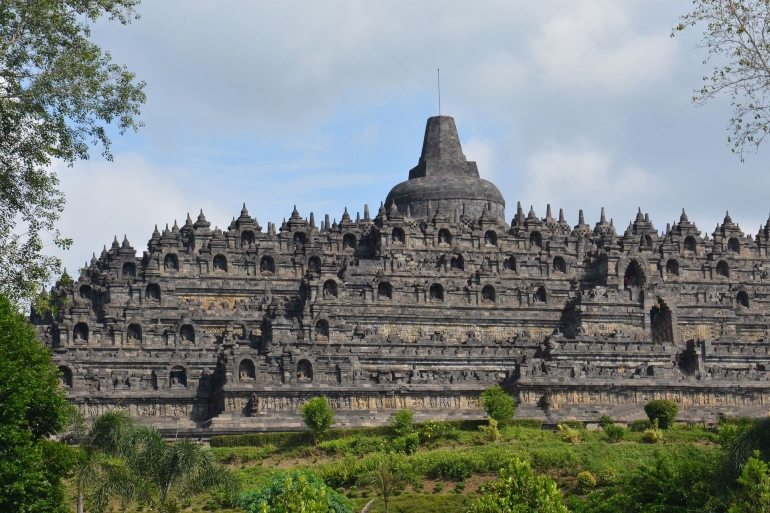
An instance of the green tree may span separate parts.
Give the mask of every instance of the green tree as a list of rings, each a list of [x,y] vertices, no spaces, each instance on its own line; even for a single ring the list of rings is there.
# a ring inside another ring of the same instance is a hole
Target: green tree
[[[562,503],[562,497],[554,481],[547,475],[535,476],[528,462],[514,458],[507,467],[500,470],[498,480],[482,486],[480,490],[482,497],[470,504],[467,510],[470,513],[568,513],[567,509]]]
[[[668,512],[699,512],[712,510],[707,506],[714,498],[714,492],[711,485],[711,479],[714,469],[714,461],[709,454],[693,447],[683,446],[676,456],[663,452],[657,454],[654,461],[639,466],[626,480],[624,487],[632,505],[627,511],[640,513],[653,511]]]
[[[248,513],[352,513],[353,509],[347,497],[334,491],[312,472],[305,470],[280,473],[274,476],[269,484],[256,490],[243,492],[240,496],[238,502],[240,507],[244,508]]]
[[[674,401],[662,399],[660,400],[652,400],[647,403],[644,408],[648,417],[651,422],[658,418],[658,427],[661,429],[667,429],[673,425],[678,411],[678,405]]]
[[[29,512],[53,512],[66,511],[64,489],[61,481],[75,462],[74,451],[62,443],[46,441],[46,437],[64,431],[70,409],[59,383],[59,371],[52,365],[49,351],[40,345],[34,330],[23,315],[19,314],[9,299],[0,294],[0,511]]]
[[[61,237],[54,226],[64,205],[64,197],[58,189],[58,177],[49,167],[54,159],[72,165],[75,161],[88,158],[91,144],[100,145],[104,157],[112,159],[106,126],[112,124],[122,134],[141,125],[137,120],[140,105],[145,101],[144,82],[135,82],[135,75],[123,67],[112,62],[111,55],[89,40],[91,25],[103,16],[126,25],[135,15],[134,8],[140,0],[2,0],[0,4],[0,289],[14,302],[32,299],[42,286],[59,267],[58,259],[41,254],[43,233],[51,234],[56,245],[67,248],[71,242]]]
[[[78,461],[72,472],[72,479],[77,495],[77,513],[83,513],[86,495],[89,492],[93,509],[97,511],[105,510],[110,499],[117,496],[127,502],[133,497],[134,489],[129,472],[122,457],[133,430],[137,427],[134,419],[123,409],[111,409],[98,416],[88,429],[83,416],[77,411],[73,419],[70,440],[77,444],[79,453]]]
[[[233,474],[226,468],[216,463],[214,455],[207,449],[190,439],[184,438],[168,442],[157,428],[142,426],[132,431],[127,439],[123,451],[126,462],[124,479],[133,487],[131,498],[150,505],[162,513],[171,513],[178,509],[180,501],[202,491],[222,487],[235,498],[238,483]]]
[[[331,409],[325,396],[313,398],[299,408],[300,414],[305,424],[312,433],[315,443],[317,443],[320,437],[327,432],[330,427],[335,423],[334,418],[334,411]]]
[[[385,513],[389,513],[389,501],[394,492],[402,490],[407,484],[415,482],[416,475],[407,457],[399,453],[383,453],[370,458],[366,462],[366,471],[359,480],[361,484],[373,486],[383,498],[384,503]]]
[[[753,456],[749,458],[743,469],[742,475],[737,480],[739,487],[733,498],[732,504],[729,509],[729,513],[770,513],[770,467],[764,462],[759,459],[759,451],[755,451]]]
[[[770,129],[770,41],[767,37],[770,27],[770,4],[765,0],[693,0],[693,11],[681,17],[681,22],[671,33],[683,30],[689,26],[703,25],[704,31],[699,47],[708,50],[708,56],[704,63],[715,57],[718,63],[714,67],[710,76],[704,76],[702,87],[694,91],[693,102],[701,106],[722,93],[730,95],[733,111],[729,124],[732,135],[727,138],[732,145],[732,151],[739,154],[742,161],[744,152],[748,149],[757,150]]]
[[[490,417],[499,422],[512,418],[515,412],[515,402],[512,396],[506,392],[503,388],[497,385],[482,392],[480,397],[482,406]]]
[[[765,417],[760,419],[748,419],[736,426],[724,425],[720,428],[725,432],[722,434],[723,456],[720,466],[720,477],[719,482],[724,484],[731,483],[740,476],[747,461],[758,451],[760,459],[764,461],[770,460],[770,418]]]

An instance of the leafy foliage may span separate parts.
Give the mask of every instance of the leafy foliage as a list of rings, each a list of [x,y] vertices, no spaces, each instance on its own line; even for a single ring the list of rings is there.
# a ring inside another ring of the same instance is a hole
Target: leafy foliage
[[[628,480],[628,493],[636,507],[633,511],[660,511],[665,506],[665,511],[706,511],[705,507],[712,495],[711,486],[711,477],[714,464],[699,451],[687,450],[682,457],[675,458],[665,453],[660,453],[652,463],[641,465]]]
[[[656,417],[652,422],[651,427],[645,430],[642,435],[642,441],[648,443],[658,443],[663,442],[664,438],[662,430],[658,426],[658,420]]]
[[[743,469],[741,476],[737,480],[739,487],[730,506],[729,513],[745,513],[770,512],[770,466],[759,459],[759,452],[755,451],[753,456],[749,458]]]
[[[331,409],[325,396],[313,398],[299,408],[300,414],[305,424],[310,430],[316,443],[321,436],[334,424],[334,411]]]
[[[626,431],[623,427],[612,424],[605,427],[604,430],[608,441],[613,443],[621,441],[625,436]]]
[[[481,392],[480,398],[482,406],[490,417],[499,422],[512,418],[515,412],[515,400],[503,388],[498,385]]]
[[[602,415],[599,420],[598,423],[601,428],[605,429],[609,426],[615,425],[614,421],[610,416],[606,415]]]
[[[719,64],[714,67],[710,76],[704,76],[702,87],[694,92],[693,101],[696,105],[702,105],[722,93],[728,94],[732,99],[733,114],[729,124],[733,134],[727,141],[733,144],[732,151],[739,154],[742,161],[745,150],[758,148],[770,130],[770,105],[767,100],[770,87],[770,43],[766,37],[770,29],[770,4],[764,0],[694,0],[694,10],[681,17],[681,22],[673,31],[680,31],[689,26],[704,25],[704,33],[699,46],[708,50],[708,60],[715,58]]]
[[[593,474],[589,471],[582,471],[577,476],[577,488],[580,493],[585,493],[592,489],[596,487],[597,481]]]
[[[0,295],[0,511],[28,511],[53,512],[64,511],[64,491],[61,481],[77,459],[70,448],[60,443],[46,441],[47,437],[60,432],[65,428],[70,408],[59,385],[59,371],[52,366],[49,351],[38,343],[34,330],[6,297]]]
[[[467,510],[471,513],[564,513],[568,511],[562,503],[562,497],[554,481],[547,475],[535,476],[528,462],[514,458],[507,467],[500,470],[499,475],[499,480],[485,485],[481,488],[482,497],[470,505]]]
[[[567,443],[576,443],[580,441],[580,435],[578,430],[571,427],[564,423],[557,425],[561,440]]]
[[[32,299],[59,266],[58,259],[41,254],[43,233],[51,234],[55,243],[61,247],[68,248],[72,241],[62,238],[54,226],[64,205],[64,197],[58,189],[58,177],[49,167],[54,158],[71,165],[77,160],[89,158],[89,144],[100,144],[104,157],[111,159],[109,138],[105,126],[113,123],[121,134],[130,129],[135,130],[142,124],[136,120],[145,97],[142,82],[137,83],[132,72],[112,62],[111,56],[89,40],[91,25],[103,16],[126,25],[135,15],[134,8],[139,0],[66,0],[54,2],[7,0],[0,3],[0,178],[0,289],[14,302]]]
[[[415,481],[416,476],[413,468],[406,457],[397,453],[378,454],[367,461],[366,466],[367,471],[360,479],[360,483],[372,486],[376,489],[382,497],[385,505],[385,513],[389,513],[389,502],[392,495],[402,490],[406,485]]]
[[[249,513],[352,513],[353,509],[349,501],[345,496],[334,491],[313,473],[305,470],[280,473],[275,475],[269,484],[257,490],[243,492],[238,499],[239,505]]]
[[[157,428],[142,426],[133,431],[128,438],[124,451],[126,460],[126,475],[124,479],[135,488],[131,496],[140,502],[153,505],[162,512],[172,509],[177,502],[196,493],[222,486],[233,498],[238,490],[239,484],[230,471],[216,463],[213,454],[202,446],[187,438],[179,439],[169,443]]]
[[[496,442],[500,440],[501,434],[498,428],[498,422],[494,418],[490,418],[488,426],[480,426],[479,428],[490,442]]]
[[[658,421],[658,427],[662,429],[667,429],[674,424],[675,419],[678,412],[678,405],[674,401],[662,399],[663,400],[652,400],[647,403],[644,408],[649,419],[652,423],[656,418]]]

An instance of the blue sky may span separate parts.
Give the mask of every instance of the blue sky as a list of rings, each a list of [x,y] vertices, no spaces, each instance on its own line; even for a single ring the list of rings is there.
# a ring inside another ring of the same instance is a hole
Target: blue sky
[[[68,269],[78,268],[116,235],[126,235],[140,254],[154,229],[203,210],[212,224],[225,228],[244,203],[263,226],[289,216],[295,203],[302,215],[340,217],[346,205],[354,216],[367,202],[374,211],[393,185],[405,179],[419,157],[426,118],[437,114],[436,68],[442,68],[442,113],[455,117],[466,157],[477,162],[482,176],[495,182],[506,199],[507,222],[515,213],[516,201],[544,216],[547,202],[575,225],[581,207],[588,223],[596,223],[603,205],[621,233],[640,206],[660,231],[678,219],[682,206],[702,231],[711,233],[727,210],[746,232],[755,233],[770,211],[767,147],[741,161],[727,147],[730,98],[722,98],[696,109],[689,99],[713,64],[704,65],[705,51],[695,47],[701,35],[698,28],[670,37],[671,29],[692,4],[689,0],[461,1],[286,2],[147,0],[138,8],[142,18],[125,27],[105,22],[96,25],[93,38],[147,82],[147,101],[141,116],[146,125],[139,133],[114,138],[114,162],[103,161],[96,151],[91,161],[56,167],[68,202],[59,227],[76,242],[71,250],[59,253]]]

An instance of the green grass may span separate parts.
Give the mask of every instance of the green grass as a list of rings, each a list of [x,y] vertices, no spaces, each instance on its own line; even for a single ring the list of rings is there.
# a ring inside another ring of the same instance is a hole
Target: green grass
[[[467,496],[454,494],[426,495],[406,492],[396,497],[392,497],[389,501],[389,513],[462,513],[465,501],[469,499]],[[384,501],[379,497],[370,508],[369,513],[384,513]],[[356,500],[356,512],[360,511],[370,499],[370,498]]]

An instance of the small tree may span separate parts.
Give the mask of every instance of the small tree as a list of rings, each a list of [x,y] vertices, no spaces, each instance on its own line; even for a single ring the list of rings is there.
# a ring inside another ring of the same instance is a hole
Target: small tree
[[[489,418],[487,426],[479,426],[479,428],[490,442],[496,442],[502,437],[498,428],[498,422],[493,418]]]
[[[764,462],[759,459],[759,451],[755,451],[754,456],[749,459],[743,469],[742,475],[736,480],[739,487],[733,498],[729,513],[744,513],[765,512],[770,511],[770,467]]]
[[[0,295],[0,511],[58,511],[65,507],[65,490],[61,480],[75,462],[74,453],[69,447],[58,442],[49,442],[47,438],[64,430],[70,409],[63,391],[59,386],[58,369],[51,364],[50,352],[37,339],[35,331],[4,295]]]
[[[410,483],[415,481],[415,473],[407,458],[401,454],[395,453],[390,453],[386,454],[380,454],[366,461],[367,473],[363,475],[360,479],[361,484],[373,486],[379,493],[383,497],[385,509],[385,513],[389,513],[389,500],[393,493],[402,490],[406,484]]]
[[[562,497],[553,479],[546,475],[535,476],[528,462],[514,458],[507,467],[500,470],[498,480],[482,486],[480,490],[483,496],[469,506],[467,512],[474,513],[568,513],[567,509],[562,502]]]
[[[335,424],[334,417],[334,411],[331,409],[325,396],[313,398],[299,408],[300,414],[305,424],[312,433],[315,443],[317,443],[320,437],[327,432],[330,427]]]
[[[482,406],[490,417],[499,422],[512,418],[515,412],[515,400],[501,387],[497,385],[482,392],[480,397]]]
[[[397,437],[398,436],[403,436],[408,435],[414,432],[413,417],[413,412],[408,409],[404,408],[389,416],[393,422],[393,429]]]
[[[674,423],[678,410],[678,405],[674,401],[668,400],[652,400],[647,403],[644,408],[648,417],[651,422],[655,419],[658,419],[658,427],[662,429],[667,429]]]
[[[241,494],[238,501],[240,506],[250,513],[352,513],[353,510],[349,500],[343,495],[334,491],[312,472],[305,470],[299,470],[278,474],[274,476],[269,484],[256,490],[247,491]]]

